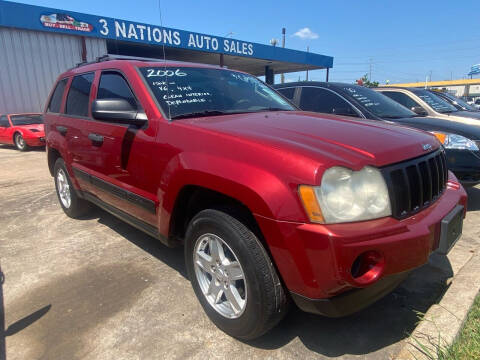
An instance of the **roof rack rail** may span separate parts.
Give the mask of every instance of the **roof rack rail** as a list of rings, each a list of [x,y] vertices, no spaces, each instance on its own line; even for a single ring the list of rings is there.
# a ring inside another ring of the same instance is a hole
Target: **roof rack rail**
[[[106,61],[121,60],[130,60],[150,62],[160,62],[171,61],[177,63],[190,63],[188,62],[168,59],[158,58],[141,57],[122,55],[111,54],[107,54],[102,56],[97,57],[94,61],[88,61],[90,62],[84,61],[79,63],[72,69],[87,65]],[[217,65],[211,64],[212,67]]]

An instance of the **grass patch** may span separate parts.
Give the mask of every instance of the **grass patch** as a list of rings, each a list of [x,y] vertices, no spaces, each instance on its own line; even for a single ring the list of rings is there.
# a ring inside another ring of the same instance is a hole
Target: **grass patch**
[[[458,338],[452,346],[439,356],[439,359],[444,360],[450,359],[455,360],[480,359],[480,295],[477,295],[463,328]]]

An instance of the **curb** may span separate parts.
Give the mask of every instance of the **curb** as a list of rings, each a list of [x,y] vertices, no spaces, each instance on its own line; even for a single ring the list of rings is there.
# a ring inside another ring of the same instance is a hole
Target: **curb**
[[[461,330],[471,307],[480,289],[480,252],[470,250],[470,258],[466,260],[465,265],[459,269],[458,273],[453,278],[450,286],[438,304],[432,305],[418,325],[406,340],[403,346],[394,358],[396,360],[430,360],[433,358],[428,353],[436,356],[439,348],[442,349],[449,346],[454,342]],[[459,248],[456,255],[465,256],[465,250]],[[427,349],[427,352],[421,349]],[[457,249],[453,248],[452,252]]]

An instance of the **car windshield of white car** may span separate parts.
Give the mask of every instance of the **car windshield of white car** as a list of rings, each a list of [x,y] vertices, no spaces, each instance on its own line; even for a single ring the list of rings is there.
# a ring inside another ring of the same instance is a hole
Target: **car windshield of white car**
[[[459,111],[455,107],[439,97],[431,93],[426,90],[414,90],[413,92],[432,108],[435,111],[442,113],[449,113]]]
[[[191,117],[214,116],[229,114],[269,111],[291,111],[297,109],[276,92],[253,76],[246,74],[223,69],[186,67],[159,67],[141,67],[140,71],[154,95],[163,112],[170,119],[178,119]]]
[[[42,124],[43,120],[41,115],[11,115],[10,118],[14,126],[29,125],[38,124]]]

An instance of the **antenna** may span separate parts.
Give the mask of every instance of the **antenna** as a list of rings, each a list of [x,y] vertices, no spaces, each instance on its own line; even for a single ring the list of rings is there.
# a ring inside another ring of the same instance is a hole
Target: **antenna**
[[[169,90],[169,83],[168,79],[166,75],[166,62],[165,45],[165,41],[163,41],[162,48],[163,55],[164,67],[165,80],[167,91],[167,100],[170,93]],[[161,6],[161,0],[158,0],[158,6],[160,22],[160,25],[163,31],[163,24]],[[171,118],[171,114],[170,105],[166,101],[168,108],[168,116],[169,120]]]

